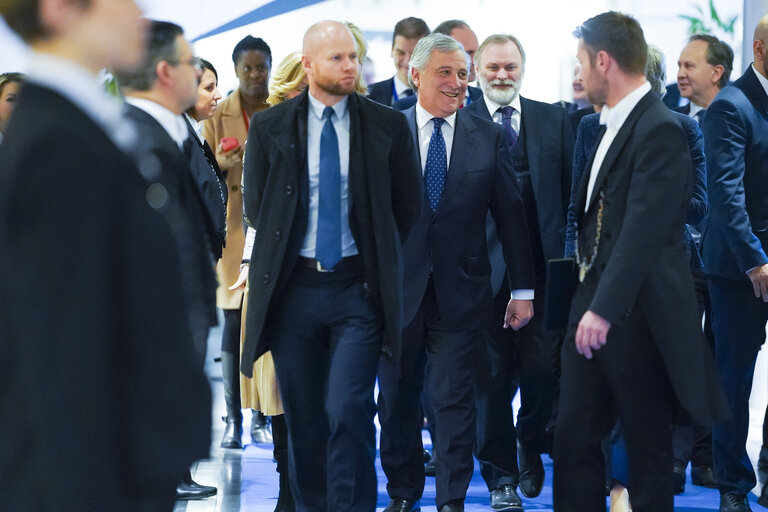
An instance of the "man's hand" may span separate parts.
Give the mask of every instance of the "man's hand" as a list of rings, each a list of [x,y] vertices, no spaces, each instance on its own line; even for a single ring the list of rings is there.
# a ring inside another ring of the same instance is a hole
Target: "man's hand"
[[[611,326],[610,322],[604,319],[600,316],[590,311],[586,311],[579,323],[576,332],[575,341],[577,352],[588,359],[592,359],[592,350],[598,350],[607,343],[607,334]]]
[[[504,322],[504,328],[512,327],[513,330],[518,330],[526,325],[532,317],[534,313],[532,300],[522,300],[510,299],[506,311]]]
[[[220,143],[217,148],[216,155],[217,162],[222,171],[228,170],[241,163],[244,150],[244,146],[240,145],[228,151],[223,151]]]
[[[768,264],[764,264],[749,271],[747,275],[752,283],[756,299],[761,297],[763,302],[768,302]]]

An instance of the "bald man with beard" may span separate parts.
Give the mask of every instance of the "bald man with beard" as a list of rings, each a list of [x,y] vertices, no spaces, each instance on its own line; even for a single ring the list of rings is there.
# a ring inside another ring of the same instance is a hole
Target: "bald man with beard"
[[[243,195],[246,218],[258,234],[250,263],[250,292],[241,370],[250,377],[254,360],[268,350],[272,350],[285,410],[290,450],[290,476],[297,511],[375,511],[377,497],[373,390],[380,353],[397,360],[400,352],[402,284],[401,246],[419,214],[423,192],[420,168],[404,115],[354,93],[359,70],[355,42],[349,30],[340,22],[324,21],[311,26],[304,37],[303,64],[309,87],[302,95],[252,117],[244,165]]]

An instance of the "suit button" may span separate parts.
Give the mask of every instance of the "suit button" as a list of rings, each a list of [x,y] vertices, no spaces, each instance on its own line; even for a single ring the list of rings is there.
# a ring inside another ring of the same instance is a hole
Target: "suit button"
[[[270,274],[266,273],[268,274],[264,274],[263,281],[264,284],[268,284],[271,280]]]
[[[291,185],[289,185],[285,187],[285,191],[286,195],[292,195],[294,192],[294,187]]]
[[[274,236],[275,240],[277,241],[281,240],[282,236],[282,234],[280,230],[276,230]]]

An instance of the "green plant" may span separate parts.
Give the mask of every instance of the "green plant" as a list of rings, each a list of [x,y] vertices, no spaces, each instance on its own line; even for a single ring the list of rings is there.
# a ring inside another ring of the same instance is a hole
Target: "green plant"
[[[732,36],[735,35],[735,25],[739,15],[734,16],[727,20],[721,19],[714,4],[714,0],[709,0],[709,20],[704,9],[699,5],[693,5],[694,9],[700,14],[698,16],[694,15],[680,14],[679,17],[689,21],[688,34],[692,35],[701,33],[710,34],[713,32],[715,27],[721,31]],[[714,23],[713,27],[710,23]]]

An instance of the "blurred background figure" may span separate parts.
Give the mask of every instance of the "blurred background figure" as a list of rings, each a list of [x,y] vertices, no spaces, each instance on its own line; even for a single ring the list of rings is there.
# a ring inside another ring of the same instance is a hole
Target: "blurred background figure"
[[[242,39],[233,50],[232,59],[240,86],[223,100],[212,117],[204,123],[202,134],[210,146],[215,149],[216,159],[226,181],[229,197],[227,211],[226,245],[217,267],[219,287],[217,291],[217,306],[223,310],[225,319],[222,337],[221,358],[226,407],[226,426],[221,443],[222,448],[242,448],[242,417],[240,399],[239,362],[243,292],[239,289],[229,290],[229,284],[238,280],[245,238],[243,225],[241,184],[243,152],[251,119],[254,113],[267,109],[268,83],[272,62],[271,49],[263,39],[248,35]],[[252,413],[251,434],[252,443],[272,443],[272,438],[265,416],[254,409]]]
[[[0,74],[0,143],[2,142],[3,136],[8,122],[14,109],[24,77],[21,73],[12,72]]]

